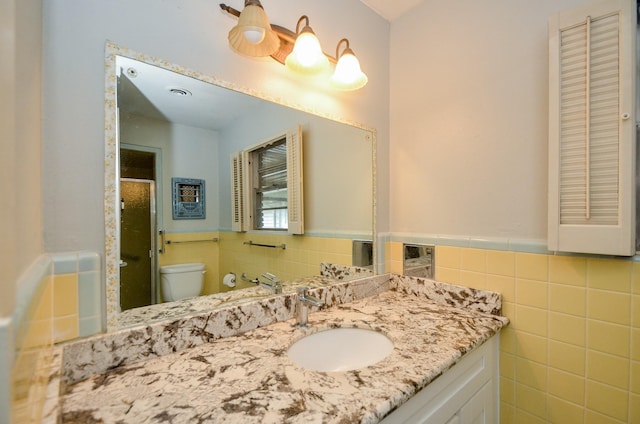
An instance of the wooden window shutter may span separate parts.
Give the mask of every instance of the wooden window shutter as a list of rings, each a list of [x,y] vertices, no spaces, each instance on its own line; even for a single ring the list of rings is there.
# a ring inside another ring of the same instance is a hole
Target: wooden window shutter
[[[304,234],[304,207],[303,178],[303,153],[302,130],[301,125],[287,131],[286,138],[287,160],[287,179],[288,213],[288,233],[293,234]]]
[[[232,222],[232,230],[240,232],[248,230],[247,222],[250,218],[248,215],[248,206],[246,197],[247,161],[246,155],[242,152],[238,152],[231,155],[231,170]]]
[[[635,89],[636,68],[635,57],[636,22],[635,0],[607,0],[585,5],[553,16],[549,22],[549,89],[550,93],[549,124],[549,192],[548,243],[550,251],[558,251],[618,255],[633,255],[635,251]]]

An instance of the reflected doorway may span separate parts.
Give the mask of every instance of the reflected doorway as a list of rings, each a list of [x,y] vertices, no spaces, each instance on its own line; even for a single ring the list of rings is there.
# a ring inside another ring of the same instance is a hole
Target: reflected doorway
[[[121,260],[120,275],[120,309],[123,310],[155,304],[158,300],[157,273],[157,253],[156,238],[157,226],[155,172],[155,164],[156,158],[154,153],[132,149],[121,149],[120,210],[120,256]]]
[[[155,204],[155,189],[153,181],[122,178],[120,182],[121,204],[121,245],[120,302],[121,310],[150,305],[156,303],[155,264]]]

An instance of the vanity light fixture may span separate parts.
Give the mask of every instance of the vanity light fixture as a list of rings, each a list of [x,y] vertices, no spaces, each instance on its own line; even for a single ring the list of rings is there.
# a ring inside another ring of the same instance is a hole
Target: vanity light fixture
[[[229,44],[233,50],[241,54],[254,57],[270,56],[279,50],[280,46],[280,39],[271,28],[268,18],[259,0],[245,0],[245,6],[239,17],[237,25],[231,29],[228,35]]]
[[[336,49],[336,57],[338,60],[334,73],[331,78],[331,82],[334,87],[343,90],[355,90],[361,88],[368,83],[368,77],[362,71],[359,62],[352,49],[350,48],[348,39],[344,38],[338,42]],[[341,55],[339,52],[340,47],[343,42],[347,44]]]
[[[304,14],[298,21],[296,27],[296,38],[293,50],[286,58],[285,63],[288,68],[298,72],[309,74],[315,74],[321,72],[327,68],[329,64],[329,60],[323,52],[318,39],[309,25],[309,18]],[[300,25],[304,21],[305,25],[300,31]]]
[[[319,42],[309,24],[309,19],[305,14],[298,20],[295,32],[277,25],[270,24],[259,0],[245,0],[245,7],[242,13],[231,7],[224,4],[219,5],[221,9],[239,18],[238,24],[229,32],[229,42],[233,50],[241,54],[254,57],[269,56],[294,71],[309,75],[314,75],[328,68],[329,62],[337,64],[330,82],[333,87],[340,90],[358,90],[368,83],[368,78],[362,71],[358,60],[349,45],[349,41],[345,38],[341,39],[336,48],[336,58],[323,52]],[[260,9],[256,12],[264,17],[265,24],[250,25],[245,22],[255,22],[243,17],[247,9],[251,10]],[[251,47],[265,44],[271,33],[278,39],[277,47],[272,51],[273,43],[269,43],[271,49]],[[250,43],[248,39],[258,40],[258,44]],[[347,45],[340,54],[340,48],[343,43]],[[264,28],[264,40],[259,41]],[[300,26],[304,21],[304,27],[300,31]]]

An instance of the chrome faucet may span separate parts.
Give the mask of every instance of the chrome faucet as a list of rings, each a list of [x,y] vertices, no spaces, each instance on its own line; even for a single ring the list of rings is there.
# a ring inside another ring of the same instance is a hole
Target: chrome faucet
[[[308,287],[299,287],[296,289],[297,299],[296,305],[297,321],[299,326],[307,326],[308,320],[308,306],[310,305],[319,307],[325,304],[322,300],[307,294]]]
[[[267,288],[271,289],[274,294],[282,294],[282,284],[278,277],[273,274],[266,272],[262,274],[262,278],[263,277],[267,279],[272,283],[262,282],[260,282],[260,285]]]
[[[261,276],[271,281],[271,283],[265,282],[261,282],[257,277],[254,279],[249,279],[246,275],[246,273],[242,273],[241,278],[244,281],[259,285],[266,288],[271,290],[273,294],[282,294],[282,284],[280,280],[274,275],[270,273],[266,272]]]

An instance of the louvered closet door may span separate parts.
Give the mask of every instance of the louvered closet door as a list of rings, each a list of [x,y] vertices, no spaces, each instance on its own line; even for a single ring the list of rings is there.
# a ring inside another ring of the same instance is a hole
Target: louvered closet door
[[[550,67],[549,250],[622,255],[633,255],[635,250],[634,167],[635,157],[635,31],[635,0],[609,0],[583,6],[578,9],[561,13],[550,20]]]

